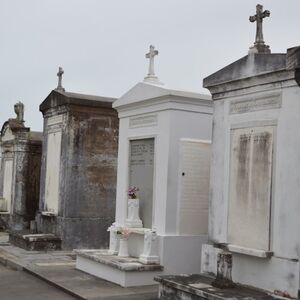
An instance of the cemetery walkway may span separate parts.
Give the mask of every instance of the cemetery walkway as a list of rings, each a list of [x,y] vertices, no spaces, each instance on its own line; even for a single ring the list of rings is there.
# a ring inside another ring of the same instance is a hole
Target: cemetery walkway
[[[46,300],[51,298],[56,300],[65,299],[106,300],[157,300],[158,290],[158,286],[148,286],[124,288],[112,283],[95,277],[75,269],[75,257],[71,252],[63,251],[29,251],[10,245],[7,240],[7,235],[0,232],[0,275],[1,291],[5,291],[14,295],[23,295],[19,298],[3,298],[1,292],[0,299],[7,300],[11,300],[20,299],[25,300],[29,299],[38,300],[42,299]],[[20,288],[18,288],[18,279],[9,283],[9,278],[13,278],[13,275],[7,277],[7,281],[2,281],[5,276],[5,271],[9,274],[18,274],[16,278],[24,278]],[[34,279],[44,285],[45,291],[41,284],[41,293],[35,291]],[[60,292],[60,296],[50,297],[51,293],[50,288],[53,288],[52,292]],[[38,298],[30,297],[30,292],[34,292]],[[49,298],[42,296],[49,291]],[[10,270],[1,266],[1,264],[10,268],[15,270]],[[28,292],[25,288],[28,283]],[[7,289],[6,285],[12,287]]]
[[[0,290],[1,288],[0,299],[3,300],[41,300],[39,299],[48,300],[71,300],[76,298],[70,296],[56,288],[37,278],[25,272],[11,269],[0,265]]]

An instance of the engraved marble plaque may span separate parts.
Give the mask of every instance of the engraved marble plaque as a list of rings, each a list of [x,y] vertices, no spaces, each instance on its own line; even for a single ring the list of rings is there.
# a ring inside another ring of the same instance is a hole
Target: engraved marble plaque
[[[153,198],[153,185],[154,151],[154,138],[145,139],[135,140],[130,141],[130,186],[135,186],[139,188],[138,196],[140,200],[140,217],[143,223],[143,226],[147,228],[152,228],[152,220]]]
[[[45,205],[44,210],[52,212],[58,214],[59,196],[60,160],[61,154],[61,138],[62,134],[60,130],[56,132],[52,132],[48,134],[47,149],[46,172],[46,176],[45,185],[46,183],[45,192]]]
[[[268,251],[269,250],[270,218],[271,187],[272,175],[273,137],[274,127],[270,126],[236,129],[232,130],[231,141],[230,176],[229,204],[228,223],[228,243],[240,246]]]
[[[157,114],[153,114],[149,115],[145,115],[136,117],[131,117],[129,121],[129,128],[130,128],[149,127],[158,125],[157,124]]]
[[[279,94],[275,94],[277,95],[272,95],[266,96],[262,98],[258,98],[246,100],[235,100],[231,102],[230,107],[230,114],[237,114],[242,113],[253,112],[261,110],[275,109],[281,107],[281,95]]]
[[[49,126],[59,124],[61,124],[63,120],[63,115],[57,115],[55,116],[49,117],[48,120],[47,125]]]

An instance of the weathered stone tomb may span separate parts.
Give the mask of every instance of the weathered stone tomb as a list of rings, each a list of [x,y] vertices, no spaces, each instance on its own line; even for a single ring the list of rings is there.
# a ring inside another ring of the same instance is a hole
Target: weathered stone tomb
[[[0,180],[0,226],[5,229],[14,230],[22,230],[29,229],[30,225],[30,221],[34,220],[38,205],[39,196],[42,143],[42,132],[31,132],[29,127],[24,126],[24,105],[20,102],[15,105],[15,111],[18,118],[10,119],[3,124],[1,131]]]
[[[209,222],[209,237],[212,244],[225,246],[233,254],[232,275],[234,281],[271,291],[286,291],[295,298],[298,294],[300,274],[299,253],[300,238],[298,232],[300,225],[299,213],[300,209],[298,196],[300,192],[300,163],[299,159],[300,137],[298,130],[300,107],[299,69],[300,65],[300,47],[292,48],[281,54],[271,54],[254,45],[250,50],[248,55],[208,77],[204,79],[204,85],[212,94],[214,102],[213,155],[211,185],[212,193]],[[203,265],[203,271],[212,272],[215,267],[213,260],[215,248],[211,245],[203,247],[203,256],[208,258]]]
[[[150,59],[149,72],[144,81],[137,84],[113,104],[119,113],[120,123],[116,215],[115,221],[110,228],[110,249],[106,251],[77,251],[77,268],[84,271],[125,286],[152,284],[154,275],[167,273],[200,272],[201,245],[207,241],[210,146],[212,119],[212,104],[209,96],[171,89],[160,83],[154,72],[153,57],[159,53],[152,46],[146,57]],[[135,196],[127,195],[130,187],[139,188]]]
[[[39,209],[37,217],[37,225],[38,233],[51,233],[62,240],[62,249],[85,248],[104,248],[108,246],[108,235],[107,228],[114,220],[116,185],[118,137],[118,120],[117,113],[112,107],[113,98],[86,95],[67,92],[63,89],[61,83],[62,70],[60,68],[58,88],[52,91],[42,103],[40,109],[44,118],[44,130]]]

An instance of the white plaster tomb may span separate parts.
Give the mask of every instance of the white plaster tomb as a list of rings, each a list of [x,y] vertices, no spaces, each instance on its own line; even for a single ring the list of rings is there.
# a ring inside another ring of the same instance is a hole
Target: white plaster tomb
[[[77,251],[77,268],[92,274],[117,283],[123,286],[131,286],[147,284],[154,284],[153,277],[158,274],[164,274],[195,273],[200,272],[201,245],[207,241],[207,234],[209,179],[212,117],[212,104],[209,96],[190,92],[175,90],[164,86],[154,74],[154,67],[152,64],[149,73],[143,82],[137,84],[123,96],[114,102],[113,107],[118,111],[120,122],[116,210],[116,221],[109,229],[111,236],[109,250]],[[130,256],[127,260],[126,268],[120,261],[116,261],[119,244],[116,232],[122,228],[127,227],[126,221],[128,217],[128,188],[135,185],[140,191],[136,194],[140,202],[139,216],[144,227],[134,228],[128,228],[131,232],[128,238],[128,248]],[[117,269],[111,266],[111,260],[120,266]],[[136,272],[126,270],[129,266],[136,267]],[[138,271],[139,267],[149,271]],[[134,259],[134,264],[129,263]],[[158,52],[152,52],[155,56]]]
[[[272,292],[276,290],[285,291],[292,297],[297,297],[300,286],[300,237],[299,233],[300,223],[300,207],[299,203],[300,187],[300,162],[299,158],[300,144],[299,126],[300,104],[300,47],[288,49],[286,54],[274,54],[262,52],[254,47],[255,53],[251,50],[248,55],[204,79],[204,85],[212,93],[214,105],[214,117],[211,177],[211,194],[209,216],[209,243],[202,248],[202,272],[216,272],[216,254],[221,250],[213,245],[230,250],[233,256],[232,275],[233,281],[263,289]]]

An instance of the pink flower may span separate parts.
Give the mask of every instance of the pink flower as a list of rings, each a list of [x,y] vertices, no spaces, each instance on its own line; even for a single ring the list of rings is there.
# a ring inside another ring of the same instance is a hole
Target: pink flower
[[[128,196],[132,199],[136,199],[137,197],[137,195],[136,195],[139,190],[137,187],[133,186],[134,187],[130,187],[128,191]]]

